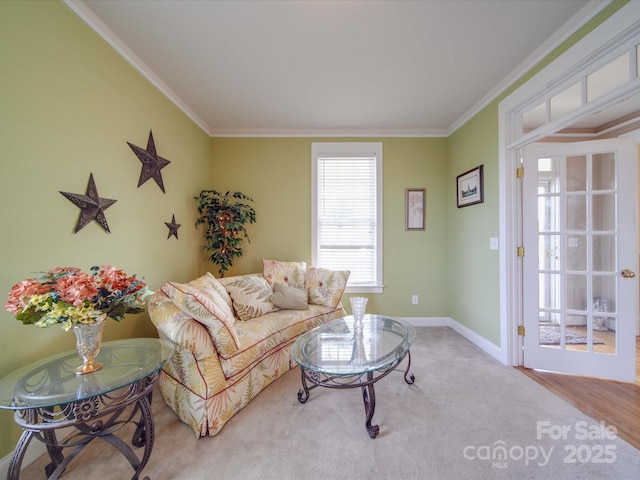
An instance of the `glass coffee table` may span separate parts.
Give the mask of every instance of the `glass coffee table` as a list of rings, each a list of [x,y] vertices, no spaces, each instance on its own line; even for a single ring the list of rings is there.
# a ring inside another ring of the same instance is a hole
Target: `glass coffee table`
[[[366,417],[366,429],[372,440],[379,434],[379,425],[371,425],[375,409],[375,395],[374,384],[392,372],[407,356],[408,362],[403,376],[407,384],[413,384],[415,380],[414,374],[409,374],[411,363],[410,348],[416,337],[415,329],[409,324],[399,319],[387,316],[366,314],[360,328],[356,328],[353,316],[347,316],[319,326],[300,336],[294,343],[291,350],[292,358],[301,366],[302,388],[298,393],[299,403],[305,403],[308,399],[310,390],[318,386],[338,389],[361,388],[363,397]]]
[[[160,369],[173,357],[175,350],[170,342],[153,338],[138,338],[103,343],[97,360],[104,364],[103,368],[91,374],[75,375],[75,368],[82,363],[75,349],[37,361],[0,379],[0,408],[15,411],[14,421],[24,430],[14,452],[7,476],[8,480],[19,479],[22,460],[31,440],[36,438],[45,444],[51,461],[44,469],[49,479],[57,479],[79,452],[94,439],[100,438],[118,449],[127,459],[135,471],[132,479],[138,479],[151,454],[154,438],[154,425],[151,407],[152,388],[159,376]],[[125,441],[115,434],[129,423],[134,423],[136,427],[131,443],[135,447],[145,447],[140,459]],[[62,441],[57,438],[55,429],[73,427],[74,433]]]

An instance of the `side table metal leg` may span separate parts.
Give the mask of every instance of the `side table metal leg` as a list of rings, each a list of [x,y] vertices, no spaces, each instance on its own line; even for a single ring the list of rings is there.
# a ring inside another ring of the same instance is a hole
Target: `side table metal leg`
[[[10,465],[7,474],[7,480],[18,480],[20,475],[21,465],[27,448],[35,433],[26,429],[22,434],[18,442],[10,463]]]
[[[408,374],[410,369],[411,363],[411,355],[409,350],[407,354],[408,359],[408,363],[406,369],[404,373],[404,378],[406,383],[412,385],[415,381],[415,377],[413,373],[410,374],[408,379],[407,376]]]
[[[144,445],[145,449],[139,465],[132,479],[133,480],[137,480],[144,467],[146,466],[151,454],[154,442],[154,422],[150,402],[150,396],[144,396],[138,401],[141,411],[141,423],[143,426]]]
[[[363,398],[365,409],[366,417],[366,421],[365,425],[370,438],[375,439],[379,432],[379,425],[372,425],[372,420],[375,410],[375,398],[374,383],[369,384],[361,387],[362,389]],[[368,373],[368,379],[371,380],[372,378],[372,373]]]
[[[48,478],[52,477],[53,472],[55,472],[59,465],[63,463],[65,459],[64,455],[62,453],[62,448],[58,444],[57,437],[54,430],[45,430],[43,433],[47,449],[51,462],[44,468]]]

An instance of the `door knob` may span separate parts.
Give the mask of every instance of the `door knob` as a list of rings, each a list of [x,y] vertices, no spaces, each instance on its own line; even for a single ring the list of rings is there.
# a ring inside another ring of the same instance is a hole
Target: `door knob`
[[[621,273],[622,277],[625,278],[633,278],[637,275],[631,270],[627,269],[623,269]]]

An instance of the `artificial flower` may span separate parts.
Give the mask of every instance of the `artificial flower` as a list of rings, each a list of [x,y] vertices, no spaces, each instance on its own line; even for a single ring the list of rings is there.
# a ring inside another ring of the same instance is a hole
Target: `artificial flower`
[[[64,330],[69,330],[73,325],[98,323],[103,321],[108,317],[120,322],[126,314],[136,314],[144,311],[144,299],[149,293],[145,283],[137,279],[135,275],[129,276],[121,270],[109,265],[91,267],[91,275],[73,267],[57,267],[43,274],[39,279],[30,278],[13,285],[4,308],[25,324],[32,324],[42,327],[60,324]]]

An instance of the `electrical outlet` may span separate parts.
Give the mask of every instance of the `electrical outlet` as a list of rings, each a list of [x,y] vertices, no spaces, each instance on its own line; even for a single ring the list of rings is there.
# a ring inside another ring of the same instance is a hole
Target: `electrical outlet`
[[[417,295],[412,295],[412,304],[417,305],[419,302],[419,296]]]

